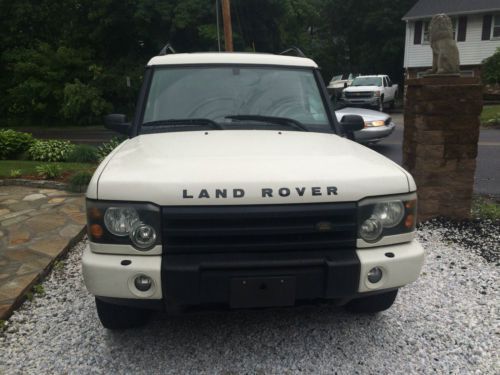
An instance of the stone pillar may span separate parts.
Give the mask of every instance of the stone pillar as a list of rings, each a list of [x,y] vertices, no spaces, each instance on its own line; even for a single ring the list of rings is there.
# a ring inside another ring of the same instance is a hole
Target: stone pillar
[[[418,194],[418,219],[422,221],[433,217],[442,216],[458,220],[470,218],[471,203],[474,181],[480,122],[479,117],[482,110],[482,86],[477,78],[449,76],[430,76],[418,79],[410,79],[406,80],[404,126],[403,165],[413,176],[416,182]]]

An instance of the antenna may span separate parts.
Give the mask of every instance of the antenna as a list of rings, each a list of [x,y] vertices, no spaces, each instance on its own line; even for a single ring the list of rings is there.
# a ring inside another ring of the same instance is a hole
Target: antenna
[[[302,51],[301,49],[295,46],[291,46],[291,47],[280,53],[278,54],[281,55],[286,55],[291,53],[292,51],[296,56],[300,57],[304,57],[305,58],[306,56]]]
[[[175,54],[176,52],[175,50],[169,42],[160,50],[160,51],[158,55],[167,55],[170,51],[170,53]]]

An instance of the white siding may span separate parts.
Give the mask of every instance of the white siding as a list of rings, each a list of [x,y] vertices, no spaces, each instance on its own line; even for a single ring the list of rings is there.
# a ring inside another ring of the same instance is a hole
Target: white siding
[[[466,38],[465,42],[456,42],[459,50],[461,65],[474,65],[481,64],[484,59],[492,55],[500,45],[500,39],[494,40],[481,40],[482,31],[483,15],[468,15]],[[414,45],[414,21],[407,22],[406,31],[404,68],[419,67],[430,67],[432,64],[432,51],[429,44]]]

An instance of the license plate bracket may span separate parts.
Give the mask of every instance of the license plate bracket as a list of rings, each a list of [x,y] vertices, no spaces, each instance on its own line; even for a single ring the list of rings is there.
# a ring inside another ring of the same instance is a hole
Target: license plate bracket
[[[232,278],[230,282],[230,308],[249,308],[268,307],[291,306],[295,304],[295,298],[296,280],[294,276],[275,276],[271,277],[242,277]]]

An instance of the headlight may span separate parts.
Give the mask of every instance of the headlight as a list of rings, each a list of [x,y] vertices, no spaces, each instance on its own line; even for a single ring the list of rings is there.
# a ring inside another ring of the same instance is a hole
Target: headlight
[[[376,198],[372,198],[364,200],[359,203],[359,215],[358,220],[359,224],[358,231],[358,238],[368,243],[375,245],[384,239],[384,244],[403,242],[411,240],[416,224],[416,211],[417,207],[416,192],[408,195],[400,196]]]
[[[134,226],[139,220],[139,216],[137,212],[134,208],[126,207],[110,207],[105,210],[104,220],[105,226],[108,231],[117,236],[127,236],[131,231]]]
[[[103,201],[87,199],[86,203],[87,209],[87,213],[88,233],[90,241],[95,243],[116,244],[128,244],[141,251],[146,251],[161,243],[160,211],[159,207],[150,203],[127,203],[108,201]]]
[[[376,120],[374,121],[366,121],[365,123],[365,127],[374,127],[383,126],[385,125],[385,121],[383,120]]]
[[[142,223],[143,222],[138,222],[129,233],[130,238],[136,247],[140,249],[148,249],[154,246],[156,238],[156,232],[154,228],[150,225]]]
[[[378,97],[380,97],[381,93],[380,91],[375,91],[374,93],[373,91],[373,96]]]

